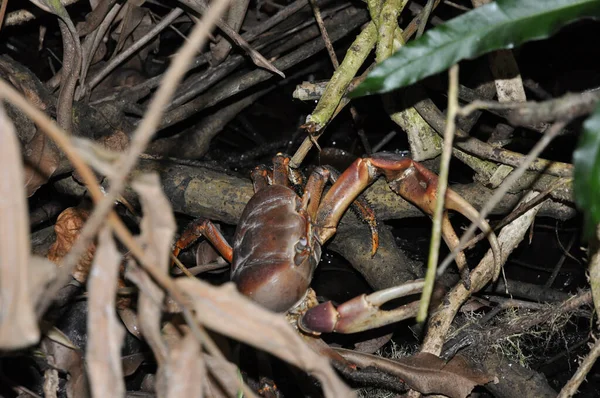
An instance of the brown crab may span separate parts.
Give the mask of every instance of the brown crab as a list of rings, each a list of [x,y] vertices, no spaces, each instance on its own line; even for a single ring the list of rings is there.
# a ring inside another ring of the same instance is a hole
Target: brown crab
[[[175,255],[201,236],[210,241],[232,268],[231,279],[242,293],[263,306],[275,312],[286,312],[297,306],[307,295],[313,274],[320,260],[321,248],[335,233],[341,217],[351,205],[357,208],[372,229],[372,255],[376,252],[378,244],[377,226],[373,212],[358,196],[380,176],[384,176],[392,190],[417,206],[431,216],[434,210],[438,177],[406,154],[379,153],[367,158],[358,159],[338,177],[333,171],[325,167],[317,167],[309,177],[301,197],[292,188],[289,176],[288,158],[279,153],[275,158],[272,172],[265,167],[257,167],[252,174],[255,193],[245,207],[235,233],[233,248],[229,245],[216,227],[208,220],[198,220],[182,236],[176,244]],[[353,333],[375,326],[381,326],[407,318],[407,312],[382,311],[380,305],[396,297],[416,293],[422,284],[416,282],[399,289],[389,289],[370,296],[362,295],[336,308],[329,302],[310,309],[298,320],[300,328],[311,333],[330,332]],[[445,240],[451,248],[459,241],[448,219],[447,209],[458,211],[472,221],[477,221],[478,213],[472,206],[450,188],[446,195],[442,232]],[[496,259],[500,253],[497,240],[487,223],[483,222],[478,226],[487,234]],[[463,254],[456,259],[464,280],[468,284],[468,270]],[[328,181],[333,184],[323,197],[324,189]]]

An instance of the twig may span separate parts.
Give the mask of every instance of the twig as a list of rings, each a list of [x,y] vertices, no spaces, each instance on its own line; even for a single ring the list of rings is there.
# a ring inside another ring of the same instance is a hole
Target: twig
[[[332,63],[336,70],[339,66],[339,62],[336,55],[322,18],[319,6],[317,5],[316,0],[309,0],[311,6],[318,26],[324,41],[327,50]]]
[[[550,288],[554,282],[559,273],[559,272],[567,257],[568,253],[571,249],[576,240],[578,235],[575,232],[572,236],[567,245],[566,249],[556,264],[550,276],[546,282],[545,285],[546,288]],[[560,240],[557,232],[557,239],[560,246],[562,247]]]
[[[121,8],[121,4],[115,4],[109,12],[105,16],[104,20],[98,25],[97,29],[90,34],[90,36],[85,38],[83,46],[84,50],[83,57],[83,62],[79,88],[75,98],[80,100],[86,86],[85,82],[90,65],[94,55],[113,21],[117,15]],[[91,44],[86,42],[91,39]]]
[[[227,24],[219,18],[214,22],[223,33],[224,33],[237,45],[244,50],[256,65],[257,66],[265,69],[277,74],[283,78],[285,78],[284,74],[256,50],[252,48],[248,42]],[[199,2],[192,0],[177,0],[181,3],[184,4],[199,14],[207,14],[207,6]]]
[[[428,0],[422,12],[421,19],[417,30],[416,39],[420,38],[423,34],[428,21],[430,15],[433,9],[433,6],[434,0]]]
[[[372,149],[374,153],[378,152],[381,149],[388,143],[397,135],[397,131],[392,131],[384,136]]]
[[[63,4],[59,2],[41,2],[38,0],[30,0],[35,4],[42,9],[57,16],[62,39],[63,49],[63,58],[62,63],[64,72],[61,76],[61,85],[57,103],[57,121],[60,127],[64,129],[67,133],[72,133],[73,117],[72,113],[74,96],[77,83],[81,73],[82,57],[82,50],[81,45],[77,31],[70,17]]]
[[[571,93],[565,95],[561,97],[541,102],[511,103],[501,103],[493,101],[488,101],[476,100],[465,106],[460,112],[469,113],[476,109],[495,110],[511,110],[507,115],[500,115],[507,118],[511,124],[526,127],[542,123],[546,123],[565,118],[574,118],[591,113],[600,99],[600,91],[590,91],[575,94]]]
[[[334,71],[338,69],[340,65],[322,18],[320,10],[315,0],[309,0],[316,20],[331,61],[334,67]],[[363,129],[359,127],[357,132],[360,139],[367,154],[371,155],[371,148],[367,137]],[[350,106],[350,111],[355,125],[358,125],[359,119],[358,113],[354,106]]]
[[[290,166],[297,168],[302,162],[318,138],[319,134],[306,137],[301,145],[297,150],[290,162]],[[422,12],[414,18],[413,18],[402,34],[402,38],[404,42],[408,41],[412,35],[416,32],[417,26],[422,14]],[[349,100],[343,98],[337,101],[338,105],[329,117],[322,118],[328,122],[333,117],[335,117],[343,107],[349,103]],[[369,32],[364,32],[368,29],[376,29],[376,26],[370,26],[372,25],[377,25],[373,22],[367,25],[361,34],[365,33],[369,33],[369,38],[372,39],[371,35],[375,35],[375,33]],[[315,123],[316,132],[325,127],[324,125],[319,126],[319,124]],[[434,9],[439,4],[440,0],[436,0],[433,6]],[[317,112],[316,108],[311,117]],[[314,124],[314,119],[309,122]],[[365,73],[363,78],[366,77],[366,73]],[[330,79],[333,80],[335,75]],[[350,78],[351,78],[355,75],[353,74]]]
[[[267,80],[273,78],[273,74],[265,70],[257,69],[239,77],[223,83],[217,88],[167,113],[164,118],[165,121],[161,127],[165,127],[183,120],[192,115],[196,114],[201,110],[214,105],[226,99],[259,83]],[[330,21],[337,29],[329,32],[332,40],[339,40],[365,21],[366,13],[360,10],[351,9],[347,12],[342,12]],[[274,63],[280,70],[285,70],[320,51],[324,46],[323,41],[319,38],[305,44],[291,53],[277,59]]]
[[[425,282],[420,302],[419,311],[417,317],[417,322],[424,322],[427,317],[427,312],[429,307],[435,279],[441,240],[442,221],[444,212],[444,204],[448,183],[449,166],[452,155],[452,146],[456,124],[456,117],[458,109],[458,64],[450,67],[449,74],[448,105],[446,127],[444,138],[439,177],[437,188],[437,195],[433,219],[433,224]]]
[[[89,90],[96,86],[100,82],[121,63],[152,40],[157,35],[161,32],[180,16],[183,14],[183,10],[179,8],[175,8],[168,13],[164,18],[142,37],[106,64],[96,75],[91,78],[87,88]]]
[[[456,134],[457,139],[456,146],[460,149],[481,158],[505,164],[518,168],[526,158],[523,154],[502,148],[498,148],[471,136],[460,129],[457,129]],[[539,158],[536,158],[528,163],[528,170],[540,172],[560,177],[570,177],[572,174],[573,166],[567,163],[557,162]],[[415,108],[432,127],[441,135],[444,129],[442,113],[430,99],[426,99],[415,104]],[[459,114],[464,116],[465,112],[459,112]]]
[[[349,85],[375,44],[377,37],[377,32],[375,22],[370,22],[361,32],[357,37],[352,44],[340,66],[334,73],[328,84],[326,89],[312,114],[307,117],[307,123],[312,131],[311,137],[307,137],[290,161],[290,166],[297,169],[313,144],[313,140],[318,139],[324,128],[331,119],[335,112],[337,107]]]
[[[13,11],[8,14],[5,21],[5,26],[10,26],[19,25],[29,21],[36,18],[36,15],[30,11],[26,9],[22,9]],[[63,6],[67,6],[75,3],[80,0],[60,0],[60,2]]]
[[[470,295],[484,287],[493,277],[495,273],[495,259],[490,249],[471,274],[471,285],[468,291],[462,283],[457,283],[446,296],[441,306],[430,318],[428,325],[428,330],[422,346],[422,351],[428,352],[437,355],[441,353],[443,343],[458,310]],[[501,264],[505,263],[508,257],[522,240],[534,219],[540,204],[503,229],[498,236],[498,241],[501,246]],[[524,200],[532,198],[538,194],[534,192],[529,192]]]
[[[502,199],[512,186],[525,172],[529,166],[539,155],[545,148],[560,132],[563,128],[567,125],[568,121],[558,121],[550,127],[544,135],[532,149],[525,158],[523,162],[512,172],[496,190],[486,204],[480,211],[477,223],[472,223],[461,238],[457,246],[444,260],[439,268],[439,273],[443,273],[447,266],[453,261],[457,254],[465,248],[467,243],[473,236],[478,224],[485,220],[493,209]]]
[[[497,231],[510,223],[532,208],[546,200],[547,198],[553,191],[570,182],[572,179],[564,178],[559,178],[537,196],[531,200],[520,205],[505,217],[501,221],[501,222],[494,226],[493,230]],[[477,243],[487,237],[484,233],[481,233],[468,242],[467,247],[472,248]]]

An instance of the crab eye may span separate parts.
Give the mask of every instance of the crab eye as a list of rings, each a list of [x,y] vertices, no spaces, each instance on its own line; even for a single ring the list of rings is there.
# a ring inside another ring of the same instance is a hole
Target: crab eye
[[[300,253],[305,251],[309,249],[308,246],[308,240],[305,238],[307,237],[303,237],[299,239],[295,246],[295,251],[298,253]]]

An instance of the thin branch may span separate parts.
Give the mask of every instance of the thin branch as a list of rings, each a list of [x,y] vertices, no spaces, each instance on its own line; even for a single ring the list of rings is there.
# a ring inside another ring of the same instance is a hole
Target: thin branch
[[[437,195],[435,209],[433,219],[433,225],[429,251],[428,264],[425,279],[425,283],[421,297],[419,311],[417,317],[417,322],[424,322],[426,318],[433,290],[439,256],[439,252],[441,241],[442,221],[444,213],[444,204],[448,183],[449,166],[452,155],[452,150],[454,134],[456,127],[456,117],[458,109],[458,64],[451,67],[449,71],[448,106],[446,125],[437,191]]]
[[[596,340],[589,353],[584,359],[575,373],[572,377],[563,388],[560,392],[557,398],[565,398],[574,396],[576,394],[579,387],[584,380],[599,356],[600,356],[600,341],[593,337]]]
[[[88,85],[87,89],[90,90],[103,80],[103,79],[119,65],[137,51],[142,48],[180,16],[183,14],[183,10],[179,8],[175,8],[168,13],[164,18],[142,37],[106,64],[96,75],[92,77]]]
[[[492,196],[481,210],[478,218],[477,223],[472,223],[461,238],[458,245],[444,260],[439,268],[439,273],[443,273],[446,268],[454,259],[459,252],[465,249],[467,242],[472,238],[477,227],[491,212],[513,185],[525,172],[531,163],[535,161],[541,153],[554,138],[559,135],[562,130],[568,123],[568,121],[559,121],[551,126],[544,135],[532,149],[521,164],[514,170],[510,174],[496,190]]]

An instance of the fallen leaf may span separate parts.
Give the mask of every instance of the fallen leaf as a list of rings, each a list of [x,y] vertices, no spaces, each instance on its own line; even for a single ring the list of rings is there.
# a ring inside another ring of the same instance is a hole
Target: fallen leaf
[[[339,378],[327,360],[313,352],[302,340],[298,334],[285,319],[283,315],[270,312],[240,294],[232,283],[228,283],[220,287],[214,287],[197,279],[185,278],[177,278],[174,283],[189,297],[194,308],[199,322],[208,328],[224,335],[254,346],[280,358],[315,376],[322,384],[325,396],[330,397],[351,397],[356,396]]]
[[[476,385],[484,385],[497,379],[493,376],[472,368],[462,356],[455,356],[448,362],[430,353],[421,352],[413,356],[393,360],[350,350],[336,348],[335,351],[339,353],[345,358],[355,363],[362,368],[371,366],[401,378],[408,385],[413,389],[423,394],[441,394],[453,398],[464,398],[468,396]]]
[[[23,166],[20,148],[13,124],[8,118],[2,106],[0,104],[0,173],[0,198],[0,268],[0,320],[0,349],[16,349],[23,348],[36,343],[41,338],[34,309],[34,302],[31,296],[29,269],[30,253],[29,226],[25,193],[23,186]]]
[[[136,372],[139,367],[147,358],[147,353],[135,353],[121,358],[123,372],[123,376],[127,377],[132,375]]]
[[[70,349],[77,350],[78,348],[61,330],[54,326],[51,326],[45,333],[45,337],[46,337],[54,342],[61,344]]]
[[[81,208],[73,207],[64,210],[58,217],[55,225],[56,241],[51,247],[48,254],[48,259],[60,266],[61,261],[71,249],[75,241],[79,236],[85,222],[89,216],[89,211]],[[90,270],[96,248],[95,244],[92,243],[85,254],[81,256],[71,276],[79,282],[85,285]]]
[[[66,385],[67,398],[74,398],[89,397],[88,383],[85,370],[85,363],[81,351],[72,349],[44,337],[40,346],[41,351],[44,353],[47,361],[50,366],[70,374]]]
[[[32,196],[39,188],[47,182],[57,168],[60,162],[60,155],[58,150],[54,144],[42,131],[38,130],[32,140],[25,145],[23,150],[25,161],[25,174],[23,179],[28,197]]]
[[[188,332],[175,345],[170,348],[166,366],[160,368],[157,377],[156,388],[159,396],[168,398],[189,397],[202,397],[204,384],[206,379],[206,370],[201,348],[198,341],[192,334]]]

